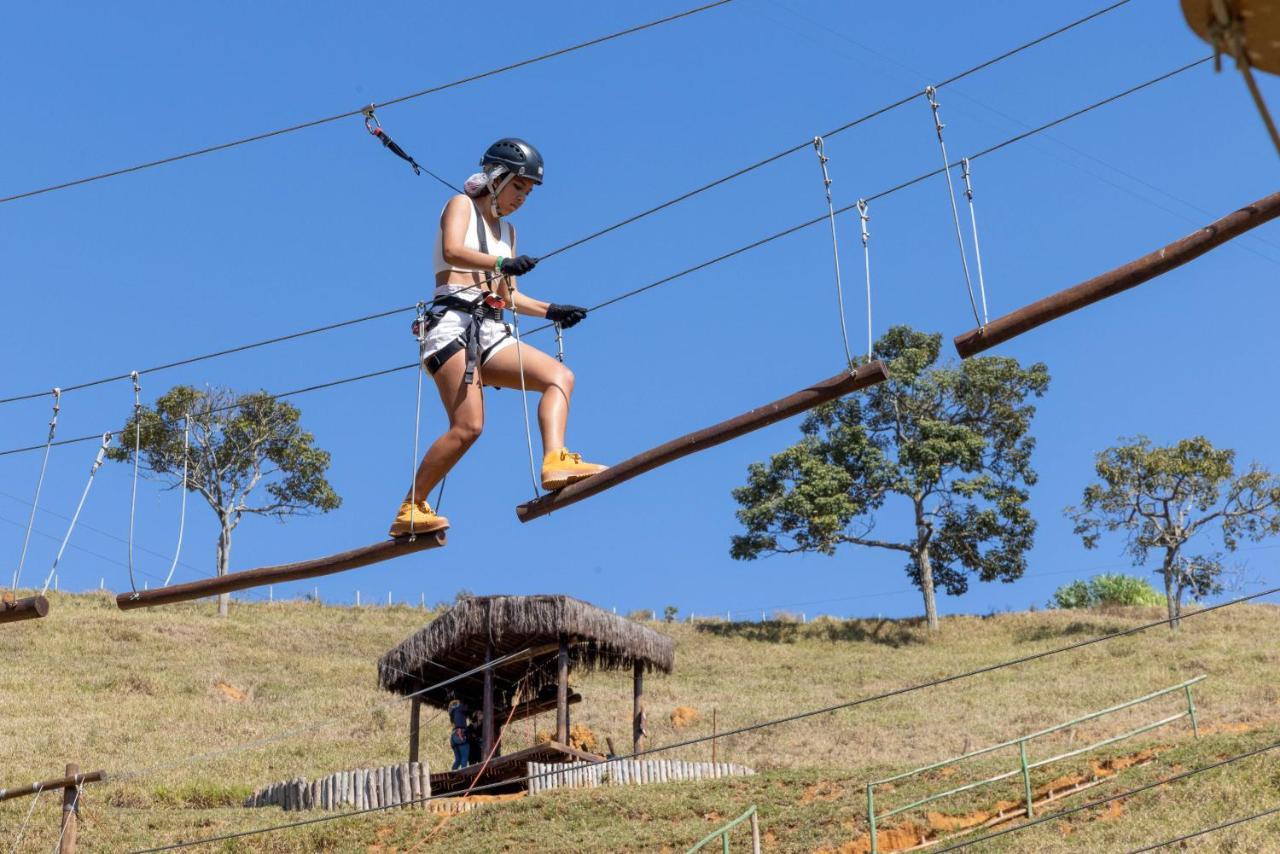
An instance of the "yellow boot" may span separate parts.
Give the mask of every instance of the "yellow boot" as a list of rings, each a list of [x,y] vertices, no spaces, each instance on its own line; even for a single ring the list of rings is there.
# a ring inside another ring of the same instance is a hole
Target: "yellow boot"
[[[548,452],[544,457],[541,474],[543,488],[549,490],[557,490],[567,485],[584,479],[607,469],[605,465],[582,462],[581,455],[562,448],[557,451]]]
[[[391,537],[398,537],[435,532],[447,528],[449,524],[447,518],[436,514],[430,507],[426,501],[422,499],[416,506],[405,500],[400,507],[397,515],[391,526],[389,533]]]

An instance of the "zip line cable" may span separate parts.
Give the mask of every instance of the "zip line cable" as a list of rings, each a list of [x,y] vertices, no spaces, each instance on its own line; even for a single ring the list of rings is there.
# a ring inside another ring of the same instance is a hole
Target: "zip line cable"
[[[937,854],[957,850],[1013,833],[1050,821],[1100,806],[1212,770],[1263,754],[1280,747],[1280,741],[1270,745],[1226,758],[1112,795],[1052,813],[1038,816],[1021,824],[958,843],[945,848],[937,849]]]
[[[780,152],[550,251],[538,259],[545,260],[598,238],[809,147],[812,142],[805,142]],[[137,372],[143,375],[283,342],[414,310],[415,306],[402,306],[377,313],[155,366]],[[1095,19],[1132,1],[1121,0],[951,76],[933,86],[937,90]],[[912,94],[875,110],[829,131],[824,136],[832,136],[859,125],[913,101],[919,93]],[[65,387],[63,391],[74,391],[129,378],[131,374],[125,373]],[[0,398],[0,405],[41,397],[45,391]],[[398,99],[380,105],[376,104],[333,118],[342,118],[358,115],[405,99]],[[477,77],[455,82],[446,86],[460,85]],[[684,14],[692,14],[707,6]],[[46,192],[57,187],[35,192]]]
[[[954,682],[1135,634],[1171,623],[1172,618],[1164,618],[1107,634],[962,672],[787,716],[634,752],[628,755],[604,760],[603,765],[725,738],[859,706]],[[143,849],[133,854],[148,854],[321,823],[341,818],[348,818],[400,807],[378,807],[337,815],[325,816],[279,825]],[[1280,586],[1201,609],[1181,616],[1184,620],[1280,592]],[[1169,778],[1165,782],[1169,782],[1279,747],[1278,743],[1267,747]],[[477,786],[472,790],[477,792],[501,786],[508,786],[559,773],[552,771]],[[421,799],[413,803],[422,803],[447,796],[439,795]],[[1141,791],[1161,784],[1154,783],[1132,791]],[[1030,826],[1031,822],[1019,827]]]
[[[1280,805],[1270,809],[1244,817],[1231,820],[1188,834],[1171,839],[1152,845],[1131,851],[1127,854],[1142,854],[1214,832],[1219,830],[1238,825],[1269,816],[1280,812]]]
[[[591,307],[588,311],[597,311],[674,281],[827,220],[829,215],[825,214],[790,227],[650,283],[612,297]],[[999,142],[968,157],[970,161],[989,155],[1053,127],[1107,105],[1211,61],[1211,55],[1189,63],[1094,103]],[[266,396],[273,400],[361,381],[416,368],[419,364],[414,362]],[[947,169],[939,167],[835,210],[836,215],[859,209],[860,204],[865,205],[903,190],[943,173]],[[101,434],[95,434],[55,441],[53,447],[96,440]],[[0,450],[0,457],[43,449],[43,444]],[[552,322],[531,329],[526,335],[531,335],[555,327]],[[233,408],[229,406],[210,411],[215,412]],[[960,163],[956,161],[947,167],[952,169]]]
[[[329,116],[156,160],[151,161],[0,198],[1,204],[139,171],[202,155],[208,154],[361,115],[367,107],[357,109]],[[672,15],[513,63],[368,106],[377,109],[426,96],[580,50],[697,14],[730,3],[734,0],[716,0],[716,1]]]

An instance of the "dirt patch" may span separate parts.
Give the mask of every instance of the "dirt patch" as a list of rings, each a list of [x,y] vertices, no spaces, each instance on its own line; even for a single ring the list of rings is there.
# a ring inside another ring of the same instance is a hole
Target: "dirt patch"
[[[248,700],[248,694],[232,685],[226,682],[219,681],[215,685],[216,690],[229,700],[236,702],[243,702]]]
[[[686,706],[678,706],[670,713],[670,721],[674,727],[679,728],[689,726],[700,719],[700,714],[696,709]]]
[[[815,801],[824,802],[834,801],[844,793],[843,787],[833,782],[823,781],[805,788],[800,799],[801,803],[810,803]]]

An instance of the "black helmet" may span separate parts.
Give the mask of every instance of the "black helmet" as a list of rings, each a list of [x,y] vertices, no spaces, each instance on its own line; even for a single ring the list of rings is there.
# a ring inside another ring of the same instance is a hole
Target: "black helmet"
[[[516,138],[502,138],[488,147],[480,163],[482,169],[494,165],[504,166],[512,176],[530,179],[540,185],[543,180],[543,158],[536,148],[526,141]]]

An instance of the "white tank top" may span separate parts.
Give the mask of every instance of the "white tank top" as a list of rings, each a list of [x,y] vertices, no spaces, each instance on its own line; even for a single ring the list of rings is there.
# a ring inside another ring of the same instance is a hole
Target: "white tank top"
[[[472,201],[468,223],[464,236],[464,246],[475,251],[507,258],[512,257],[512,228],[506,221],[500,220],[497,236],[490,230],[483,216],[479,213],[476,203]],[[443,229],[437,229],[434,245],[433,267],[435,275],[444,272],[472,272],[491,273],[492,270],[460,267],[452,266],[443,257]],[[436,286],[435,294],[439,296],[476,288],[476,285],[446,284]],[[479,233],[480,228],[484,229],[488,249],[481,248]]]

